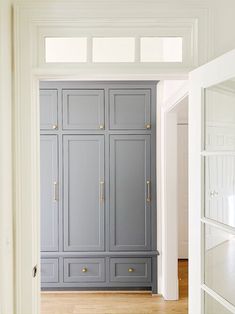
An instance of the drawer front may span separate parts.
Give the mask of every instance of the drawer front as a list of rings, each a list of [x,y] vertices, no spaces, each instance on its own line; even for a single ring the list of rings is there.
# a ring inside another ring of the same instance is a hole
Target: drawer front
[[[40,92],[40,128],[43,130],[53,130],[58,128],[58,94],[57,90],[41,89]]]
[[[104,90],[76,90],[63,90],[63,129],[71,129],[88,130],[90,129],[95,130],[104,129]]]
[[[105,261],[104,259],[88,258],[65,258],[64,261],[64,282],[104,282],[105,280]]]
[[[125,90],[110,90],[110,129],[139,129],[141,130],[150,128],[150,114],[151,101],[150,90],[134,90],[129,89]]]
[[[59,262],[57,258],[45,258],[41,259],[41,282],[44,283],[58,283],[59,279]]]
[[[111,258],[110,261],[110,281],[113,282],[151,282],[151,258]]]

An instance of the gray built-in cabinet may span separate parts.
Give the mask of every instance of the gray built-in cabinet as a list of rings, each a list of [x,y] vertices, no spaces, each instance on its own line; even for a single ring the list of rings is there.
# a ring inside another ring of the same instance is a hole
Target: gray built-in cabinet
[[[149,289],[156,293],[157,289],[156,212],[156,81],[134,82],[93,82],[57,81],[57,82],[40,82],[41,167],[41,285],[43,289],[122,289]]]

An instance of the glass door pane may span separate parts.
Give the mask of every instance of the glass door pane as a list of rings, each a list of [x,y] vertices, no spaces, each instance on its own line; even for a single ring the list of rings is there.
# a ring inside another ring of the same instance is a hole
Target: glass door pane
[[[223,155],[214,155],[210,156],[206,156],[205,159],[205,217],[232,227],[235,227],[235,156]]]
[[[202,215],[202,221],[204,228],[204,263],[203,267],[204,271],[202,284],[211,289],[212,294],[222,297],[221,301],[217,301],[211,296],[205,294],[204,303],[204,314],[225,314],[230,313],[223,304],[229,303],[235,307],[235,201],[235,80],[230,80],[205,89],[204,108],[204,150],[202,153],[204,160],[204,211]]]
[[[205,313],[208,314],[231,314],[233,313],[228,310],[218,302],[209,295],[206,292],[205,294],[204,300],[205,306]]]
[[[235,305],[235,236],[229,233],[223,231],[215,227],[207,225],[205,227],[205,283],[207,286],[233,305]]]
[[[235,151],[235,80],[230,80],[215,86],[206,89],[205,92],[205,151]]]

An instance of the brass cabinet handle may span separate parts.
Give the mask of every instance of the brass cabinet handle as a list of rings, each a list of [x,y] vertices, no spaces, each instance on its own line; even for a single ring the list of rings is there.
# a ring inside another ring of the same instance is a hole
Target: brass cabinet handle
[[[151,187],[150,186],[151,184],[149,180],[145,183],[147,184],[147,202],[150,202],[151,200]]]
[[[105,198],[104,193],[104,181],[100,181],[100,201],[103,202]]]
[[[55,123],[52,127],[55,131],[58,127]]]
[[[133,268],[129,268],[128,271],[129,272],[131,273],[135,271],[134,270]]]
[[[151,129],[151,124],[146,124],[145,128],[146,126],[146,129]]]
[[[104,129],[104,125],[102,124],[98,127],[102,130]]]
[[[53,184],[54,186],[54,198],[53,196],[54,201],[58,201],[57,192],[57,183],[55,180]]]
[[[82,272],[85,273],[89,270],[85,267],[83,269],[82,267]]]

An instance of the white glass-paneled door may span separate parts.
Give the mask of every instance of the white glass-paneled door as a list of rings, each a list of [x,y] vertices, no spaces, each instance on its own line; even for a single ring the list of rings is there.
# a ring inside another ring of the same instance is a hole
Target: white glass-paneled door
[[[190,73],[189,125],[189,261],[189,314],[228,314],[235,313],[235,49]]]

